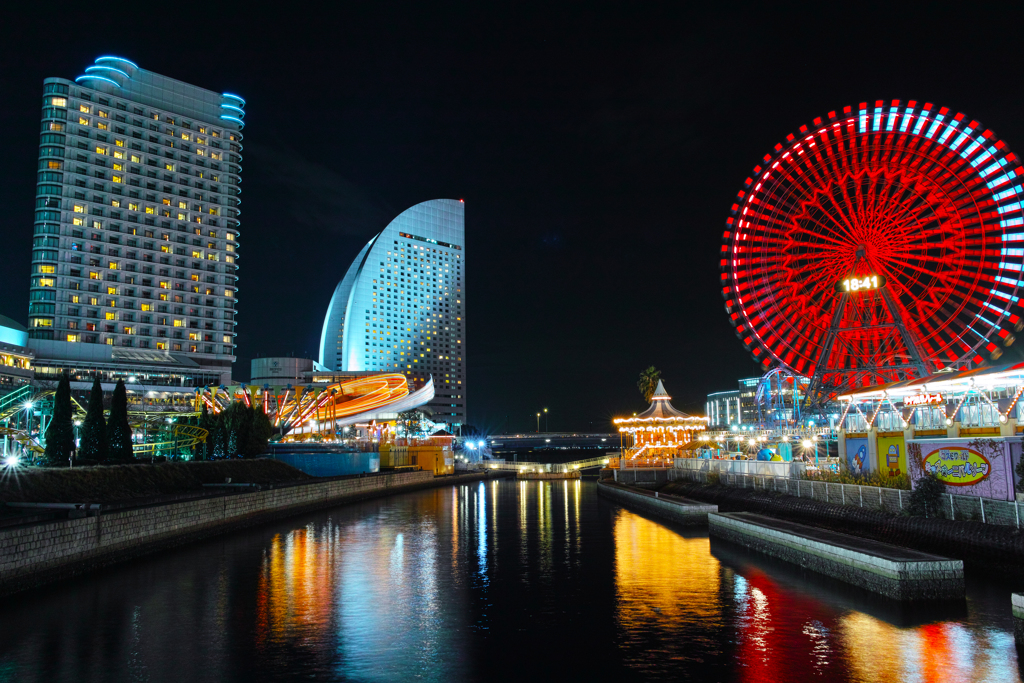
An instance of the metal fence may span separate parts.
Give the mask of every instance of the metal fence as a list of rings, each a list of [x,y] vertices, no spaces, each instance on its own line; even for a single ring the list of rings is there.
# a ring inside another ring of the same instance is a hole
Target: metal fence
[[[830,503],[848,505],[899,514],[909,503],[910,491],[853,484],[845,484],[763,475],[721,473],[716,475],[720,484],[734,487],[767,490]],[[1021,527],[1020,502],[1002,501],[970,496],[943,494],[943,516],[948,519],[977,521],[985,523]],[[694,481],[700,483],[708,483],[708,472],[679,469],[668,470],[670,479]]]

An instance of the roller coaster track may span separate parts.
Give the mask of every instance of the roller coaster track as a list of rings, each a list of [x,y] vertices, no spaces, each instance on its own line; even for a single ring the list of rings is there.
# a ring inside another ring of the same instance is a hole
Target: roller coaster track
[[[156,455],[159,451],[191,448],[205,441],[208,436],[208,430],[192,425],[175,425],[172,429],[175,440],[141,444],[133,444],[133,454],[136,458],[142,455]]]

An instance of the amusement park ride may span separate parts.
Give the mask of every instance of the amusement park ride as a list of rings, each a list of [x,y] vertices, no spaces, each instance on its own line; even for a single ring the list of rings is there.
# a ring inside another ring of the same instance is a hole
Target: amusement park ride
[[[347,425],[361,426],[378,441],[389,431],[388,421],[375,419],[380,412],[395,413],[425,404],[433,397],[433,385],[430,380],[422,387],[410,391],[405,375],[395,373],[357,377],[339,381],[280,387],[243,385],[197,388],[192,405],[169,408],[152,404],[145,395],[130,395],[129,421],[138,438],[132,449],[137,458],[186,451],[207,438],[206,430],[178,420],[199,417],[204,407],[212,414],[220,413],[236,401],[261,409],[268,415],[276,432],[274,439],[284,442],[297,441],[334,440],[341,437]],[[40,390],[27,385],[0,399],[0,438],[3,442],[5,454],[17,452],[41,454],[44,450],[40,436],[45,433],[52,410],[52,389]],[[86,410],[72,398],[76,426],[84,420]]]
[[[970,368],[998,359],[1024,326],[1018,310],[1024,254],[1020,161],[989,129],[961,114],[929,103],[891,101],[834,111],[791,134],[758,164],[737,195],[723,237],[720,263],[722,292],[735,332],[766,371],[756,394],[763,428],[774,429],[824,415],[837,395],[859,388]]]

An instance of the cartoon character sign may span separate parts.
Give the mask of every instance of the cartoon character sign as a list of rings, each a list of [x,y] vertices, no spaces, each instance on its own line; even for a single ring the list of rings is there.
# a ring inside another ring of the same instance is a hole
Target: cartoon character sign
[[[846,466],[849,473],[854,476],[861,476],[867,473],[869,469],[868,460],[868,448],[867,439],[863,438],[846,439]]]
[[[896,436],[879,436],[877,441],[878,447],[878,469],[880,473],[892,477],[907,473],[907,465],[904,439],[902,435]]]

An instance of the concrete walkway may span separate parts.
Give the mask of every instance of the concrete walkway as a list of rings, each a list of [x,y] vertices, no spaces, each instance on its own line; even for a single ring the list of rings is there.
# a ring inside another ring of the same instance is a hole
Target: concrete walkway
[[[635,489],[601,480],[598,484],[599,494],[630,507],[636,508],[670,521],[687,526],[707,526],[709,513],[715,513],[719,510],[717,505],[705,503],[677,496],[669,496],[661,497],[659,494]]]

